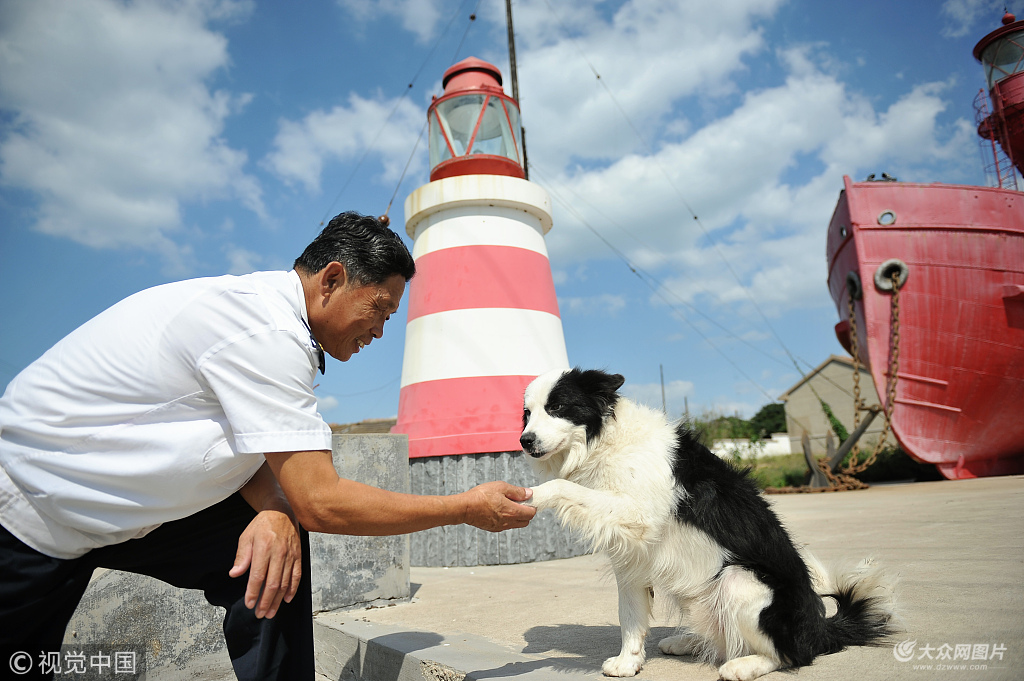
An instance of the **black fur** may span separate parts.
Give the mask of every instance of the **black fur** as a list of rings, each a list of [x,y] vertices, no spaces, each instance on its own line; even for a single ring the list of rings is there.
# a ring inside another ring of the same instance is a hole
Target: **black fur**
[[[781,657],[791,666],[809,665],[817,655],[836,652],[850,645],[865,645],[879,642],[889,634],[888,621],[874,621],[866,616],[868,601],[854,600],[848,592],[834,595],[839,607],[837,614],[827,619],[821,598],[814,592],[809,572],[782,524],[749,476],[749,469],[738,470],[709,451],[696,435],[683,424],[677,428],[674,474],[677,484],[686,490],[676,508],[676,517],[706,533],[727,550],[730,556],[729,563],[749,570],[774,593],[772,603],[761,613],[759,626],[772,640]]]
[[[624,377],[618,374],[611,374],[598,370],[583,370],[575,368],[561,375],[549,394],[545,409],[548,414],[565,419],[577,425],[585,426],[588,442],[598,435],[605,419],[613,416],[614,405],[619,397],[617,391],[624,383]]]

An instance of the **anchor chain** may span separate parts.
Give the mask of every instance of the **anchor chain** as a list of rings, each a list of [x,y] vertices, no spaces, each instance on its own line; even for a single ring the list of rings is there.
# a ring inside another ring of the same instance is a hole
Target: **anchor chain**
[[[829,480],[830,486],[848,489],[860,489],[868,486],[853,476],[866,470],[874,463],[885,444],[886,438],[891,427],[891,419],[895,404],[900,345],[900,306],[899,302],[900,280],[900,271],[894,270],[890,276],[892,283],[892,295],[890,307],[890,323],[889,364],[887,376],[885,408],[879,408],[883,417],[883,428],[873,451],[863,462],[859,461],[860,453],[859,444],[854,444],[847,463],[842,469],[834,473],[829,469],[826,459],[820,459],[817,464]],[[860,419],[860,411],[865,410],[859,384],[860,360],[855,307],[852,295],[848,297],[848,310],[850,330],[851,353],[853,357],[854,418],[853,429],[857,429]]]

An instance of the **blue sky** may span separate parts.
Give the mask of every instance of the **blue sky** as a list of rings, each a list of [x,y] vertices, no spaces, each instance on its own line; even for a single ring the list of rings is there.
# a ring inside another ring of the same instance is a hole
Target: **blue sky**
[[[669,412],[713,410],[749,416],[800,378],[783,345],[805,370],[842,351],[832,332],[837,316],[826,288],[825,232],[846,173],[855,179],[886,171],[902,180],[985,184],[971,103],[984,81],[970,50],[983,35],[998,27],[1004,6],[1024,15],[1023,0],[922,0],[838,2],[768,0],[579,2],[517,0],[514,4],[521,101],[532,179],[553,194],[555,227],[547,236],[570,362],[624,373],[626,393],[660,407],[659,367],[663,365]],[[404,235],[403,199],[428,177],[426,141],[416,145],[428,104],[449,64],[471,55],[492,61],[508,74],[504,3],[499,0],[310,0],[299,3],[251,0],[4,0],[0,10],[0,386],[81,323],[136,290],[181,278],[287,268],[328,217],[347,209],[380,215],[395,193],[391,225]],[[317,389],[322,414],[333,423],[392,416],[397,412],[405,320],[402,310],[368,351],[343,364],[331,359]],[[660,296],[628,267],[623,257],[664,288]]]

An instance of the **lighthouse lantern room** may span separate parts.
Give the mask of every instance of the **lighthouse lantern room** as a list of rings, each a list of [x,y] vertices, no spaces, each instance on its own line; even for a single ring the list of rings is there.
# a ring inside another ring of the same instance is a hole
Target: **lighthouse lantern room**
[[[432,181],[455,175],[478,174],[504,175],[524,178],[520,117],[517,102],[503,93],[501,75],[496,67],[479,59],[471,57],[456,64],[446,71],[443,78],[444,94],[434,100],[428,111],[430,160]]]
[[[992,114],[980,122],[978,132],[981,137],[998,141],[1004,152],[1020,172],[1024,175],[1024,21],[1018,21],[1013,14],[1006,13],[1002,19],[1003,26],[982,38],[974,48],[974,55],[983,65],[993,109]]]

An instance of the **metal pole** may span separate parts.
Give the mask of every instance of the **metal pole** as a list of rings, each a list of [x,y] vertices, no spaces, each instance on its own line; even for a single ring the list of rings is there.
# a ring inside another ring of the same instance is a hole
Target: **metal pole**
[[[515,47],[513,23],[511,0],[506,0],[507,29],[508,39],[510,66],[510,73],[512,85],[512,94],[513,98],[518,104],[519,100],[517,71],[515,51]]]
[[[508,43],[510,66],[510,74],[512,89],[512,96],[518,105],[520,105],[515,47],[513,20],[511,0],[505,0],[506,7],[507,25]],[[526,157],[526,138],[525,127],[521,125],[521,137],[523,157],[523,166],[525,177],[528,181],[528,169]]]
[[[659,366],[661,377],[661,387],[663,406],[663,412],[667,415],[667,410],[665,393],[664,378],[663,365],[660,364]]]

